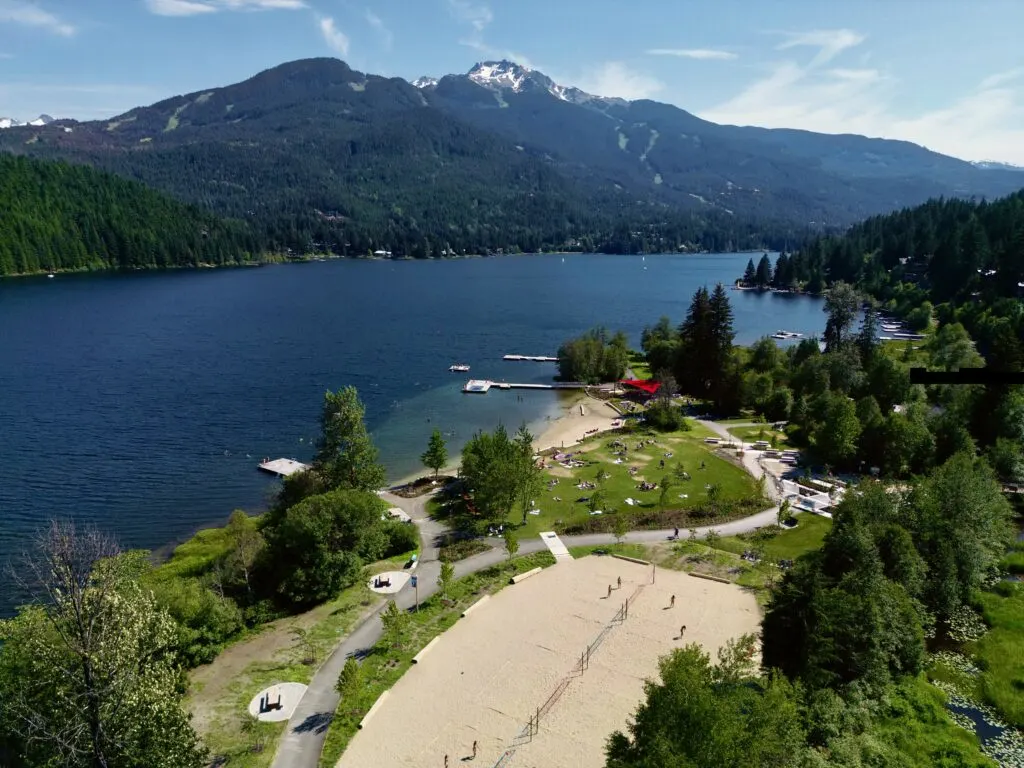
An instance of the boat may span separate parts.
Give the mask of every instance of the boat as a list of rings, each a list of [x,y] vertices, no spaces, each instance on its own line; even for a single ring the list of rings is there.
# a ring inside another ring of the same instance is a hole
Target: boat
[[[462,391],[465,393],[471,393],[486,394],[492,385],[492,382],[485,380],[469,380],[464,386]]]
[[[51,279],[55,277],[55,275],[54,273],[50,273],[46,276]]]
[[[782,330],[777,330],[772,336],[772,338],[785,340],[798,339],[803,338],[803,334],[799,333]]]
[[[447,369],[451,372],[467,372],[470,370],[470,366],[465,364],[453,364]]]

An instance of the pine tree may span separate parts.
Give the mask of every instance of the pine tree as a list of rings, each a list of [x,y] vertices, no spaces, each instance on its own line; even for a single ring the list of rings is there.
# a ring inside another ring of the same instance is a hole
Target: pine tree
[[[771,262],[767,254],[764,254],[760,260],[757,267],[755,280],[758,287],[764,288],[771,284],[773,277],[773,272]]]
[[[742,280],[745,285],[753,285],[756,279],[756,270],[752,259],[748,259],[748,263],[745,270]]]

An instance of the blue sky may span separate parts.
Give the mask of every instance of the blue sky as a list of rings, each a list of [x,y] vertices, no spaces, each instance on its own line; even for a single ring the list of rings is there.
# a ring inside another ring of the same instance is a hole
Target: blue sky
[[[40,113],[83,119],[107,117],[166,97],[236,82],[277,64],[304,57],[335,56],[364,71],[407,78],[467,71],[476,61],[507,57],[541,70],[559,82],[604,95],[667,101],[713,121],[907,139],[964,159],[995,159],[1024,165],[1024,0],[526,0],[0,0],[0,115],[29,120]]]

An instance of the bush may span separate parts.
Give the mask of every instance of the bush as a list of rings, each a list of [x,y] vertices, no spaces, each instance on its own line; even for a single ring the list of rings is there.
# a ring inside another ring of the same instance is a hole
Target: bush
[[[398,521],[390,521],[384,524],[384,533],[388,541],[384,557],[391,557],[418,549],[420,544],[418,530],[415,524]]]
[[[684,430],[688,430],[690,427],[681,408],[675,406],[665,400],[658,400],[645,411],[645,416],[648,424],[656,429],[666,432]]]

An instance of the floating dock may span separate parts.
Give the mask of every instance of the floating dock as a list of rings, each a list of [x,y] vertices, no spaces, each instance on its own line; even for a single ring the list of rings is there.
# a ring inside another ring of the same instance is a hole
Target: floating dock
[[[286,477],[296,473],[308,470],[310,466],[292,459],[279,458],[279,459],[265,461],[259,464],[258,468],[263,471],[282,477]]]
[[[541,362],[558,362],[558,358],[549,356],[531,356],[511,354],[507,354],[503,356],[503,360],[508,361],[518,361]]]
[[[461,390],[465,393],[485,394],[492,388],[504,390],[516,389],[539,390],[584,389],[589,385],[575,382],[558,382],[550,384],[530,383],[518,383],[498,382],[486,380],[469,380]]]

